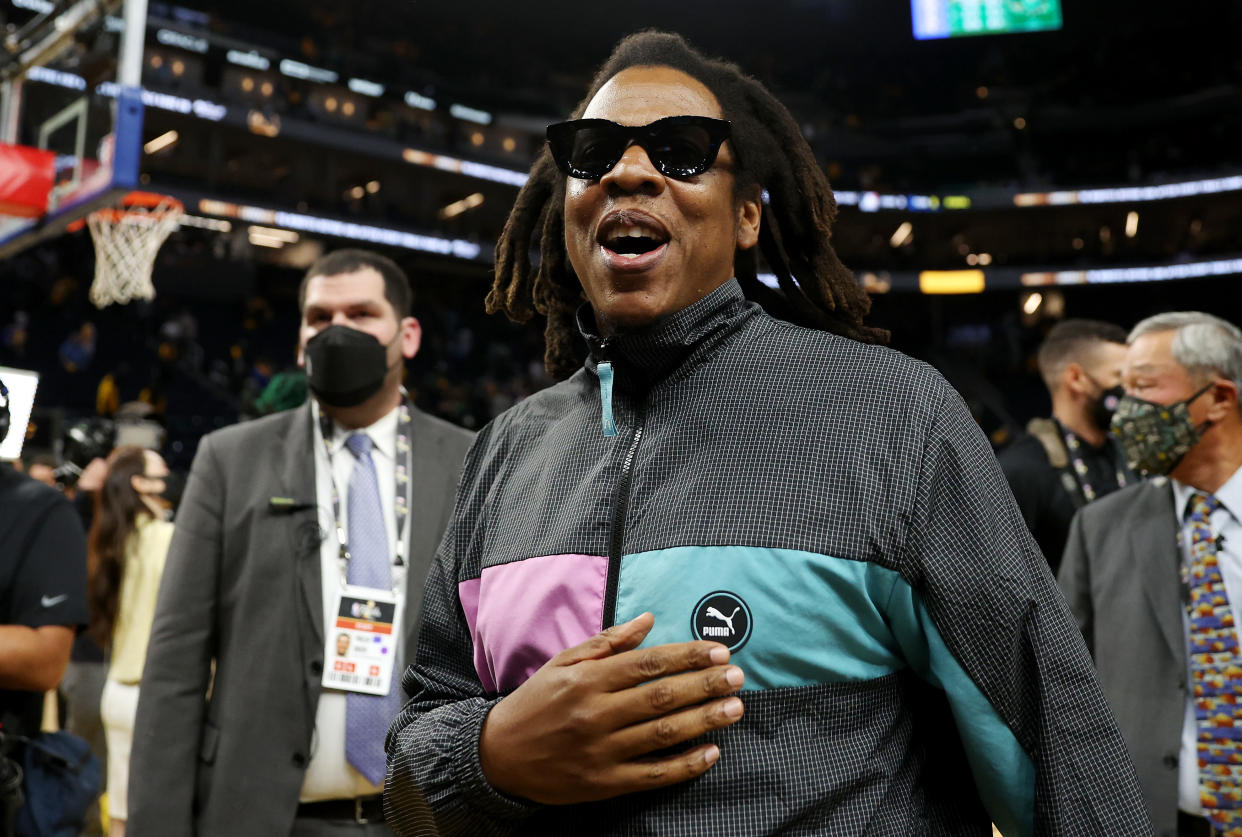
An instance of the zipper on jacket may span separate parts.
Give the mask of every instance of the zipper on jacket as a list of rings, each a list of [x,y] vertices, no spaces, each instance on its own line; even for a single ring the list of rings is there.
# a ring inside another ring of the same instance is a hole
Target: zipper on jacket
[[[610,352],[611,338],[603,338],[590,341],[592,352],[597,358],[596,371],[599,382],[602,432],[605,437],[613,437],[617,435],[613,403],[613,399],[615,376],[615,370],[610,358]]]
[[[642,402],[636,415],[634,430],[626,452],[614,497],[610,532],[609,561],[605,592],[602,624],[604,628],[611,627],[615,619],[617,589],[621,565],[625,531],[625,523],[628,511],[630,487],[636,451],[644,433],[646,410],[646,405]]]
[[[605,437],[612,437],[617,435],[617,428],[615,422],[613,407],[613,396],[614,370],[610,361],[602,361],[597,364],[597,373],[600,385],[600,393],[602,432]]]

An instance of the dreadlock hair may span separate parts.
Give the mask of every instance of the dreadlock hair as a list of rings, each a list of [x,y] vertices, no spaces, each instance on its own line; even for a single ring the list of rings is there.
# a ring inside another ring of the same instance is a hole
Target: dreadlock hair
[[[666,66],[683,72],[705,85],[716,97],[724,118],[732,122],[730,142],[735,162],[735,195],[743,195],[758,187],[767,193],[757,246],[779,283],[779,294],[758,281],[755,248],[735,252],[734,271],[746,295],[777,317],[871,343],[887,342],[888,332],[862,324],[871,300],[836,255],[830,240],[837,209],[830,185],[793,116],[760,82],[744,74],[734,63],[704,57],[678,34],[647,30],[624,38],[596,74],[586,96],[575,109],[572,118],[580,118],[590,101],[611,78],[630,67]],[[545,146],[517,198],[496,247],[494,284],[485,301],[488,313],[503,312],[515,322],[527,322],[536,311],[545,316],[545,366],[553,379],[567,378],[577,367],[575,310],[583,300],[581,286],[568,259],[564,239],[565,179]],[[541,256],[536,270],[530,257],[537,244]]]

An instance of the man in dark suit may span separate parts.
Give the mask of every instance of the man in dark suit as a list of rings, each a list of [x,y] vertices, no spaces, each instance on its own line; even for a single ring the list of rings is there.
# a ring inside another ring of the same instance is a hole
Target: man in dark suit
[[[1084,507],[1074,520],[1058,578],[1094,656],[1101,683],[1132,756],[1160,837],[1242,833],[1242,753],[1235,731],[1242,728],[1242,681],[1233,605],[1242,601],[1242,421],[1238,397],[1242,386],[1242,331],[1212,315],[1189,312],[1160,315],[1140,322],[1131,333],[1122,377],[1126,391],[1112,424],[1131,465],[1157,478],[1130,486]]]
[[[409,282],[394,262],[372,253],[348,249],[327,255],[309,269],[299,293],[302,317],[298,349],[314,399],[305,406],[209,434],[199,446],[176,522],[142,682],[131,765],[130,837],[190,835],[230,837],[335,834],[352,823],[360,835],[390,834],[380,805],[384,770],[383,737],[400,706],[399,668],[417,641],[424,575],[451,511],[453,492],[472,434],[415,410],[401,390],[403,362],[417,353],[422,330],[410,311]],[[377,601],[378,621],[347,618],[352,600]],[[360,638],[341,660],[336,642],[343,631]]]

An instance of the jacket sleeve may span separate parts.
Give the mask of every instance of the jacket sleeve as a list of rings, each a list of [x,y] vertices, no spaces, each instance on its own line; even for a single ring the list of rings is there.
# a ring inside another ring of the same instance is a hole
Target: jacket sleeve
[[[1038,469],[1032,468],[1030,463],[1021,450],[1016,448],[1020,441],[1012,444],[998,455],[998,460],[1009,488],[1030,531],[1034,532],[1038,530],[1042,511]]]
[[[194,460],[165,563],[140,690],[131,757],[128,832],[133,837],[190,837],[193,833],[193,805],[208,686],[215,649],[215,615],[218,592],[223,509],[225,485],[215,458],[210,436],[203,439]]]
[[[474,649],[465,609],[476,603],[463,601],[462,590],[477,589],[478,573],[463,567],[465,549],[477,524],[481,501],[487,490],[478,473],[490,427],[481,432],[467,459],[452,518],[429,572],[425,588],[422,625],[415,664],[407,669],[401,682],[409,700],[389,731],[386,743],[389,764],[385,790],[385,809],[388,823],[398,835],[503,835],[538,806],[505,796],[490,786],[484,776],[479,755],[479,738],[488,713],[501,697],[485,688],[474,668]]]
[[[945,692],[983,803],[1006,834],[1146,834],[1152,830],[1132,763],[1101,690],[1079,630],[1015,504],[988,443],[956,392],[941,380],[923,447],[900,572],[909,589],[895,590],[890,607],[898,631],[912,666]]]

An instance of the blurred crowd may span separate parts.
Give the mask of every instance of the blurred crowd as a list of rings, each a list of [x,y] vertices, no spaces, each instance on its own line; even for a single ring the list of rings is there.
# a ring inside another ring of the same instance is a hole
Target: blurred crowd
[[[166,430],[165,452],[175,468],[187,468],[201,434],[236,421],[299,405],[306,399],[306,385],[295,359],[297,319],[285,307],[298,278],[280,270],[255,286],[253,293],[216,301],[162,293],[156,300],[100,310],[88,304],[86,285],[68,273],[47,284],[21,272],[30,259],[13,259],[1,269],[11,303],[0,316],[0,365],[36,371],[41,376],[28,456],[63,458],[64,433],[77,423],[94,418],[151,421]],[[549,383],[542,366],[542,341],[536,329],[521,327],[483,313],[482,298],[485,288],[473,281],[449,287],[437,281],[416,286],[418,313],[425,334],[423,349],[407,368],[406,387],[420,408],[474,430],[525,396]],[[53,265],[37,262],[39,269],[73,270],[77,262],[71,249],[61,248]]]

